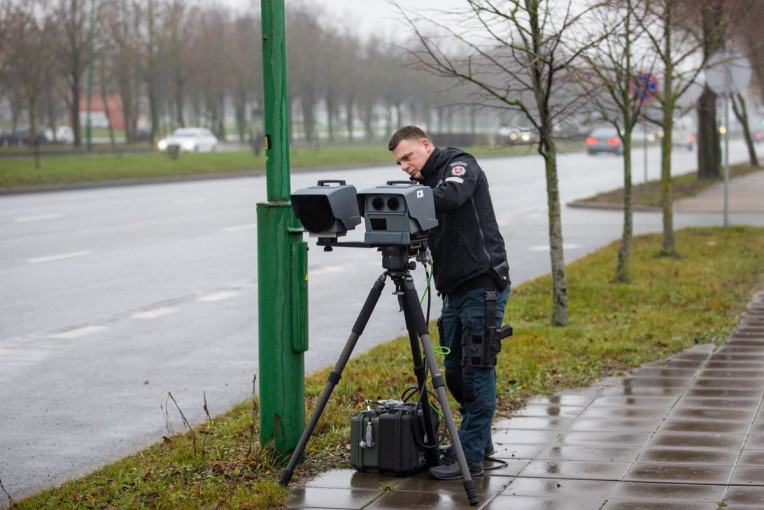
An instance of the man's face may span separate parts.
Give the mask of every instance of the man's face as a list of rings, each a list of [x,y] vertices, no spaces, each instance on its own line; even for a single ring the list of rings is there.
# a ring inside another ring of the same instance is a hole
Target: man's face
[[[396,163],[401,166],[401,169],[414,179],[422,179],[421,170],[434,149],[433,145],[426,139],[418,140],[404,139],[392,150],[392,154]]]

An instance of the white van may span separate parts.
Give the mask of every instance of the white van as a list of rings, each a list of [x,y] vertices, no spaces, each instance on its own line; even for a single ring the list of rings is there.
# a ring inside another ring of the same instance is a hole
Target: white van
[[[695,127],[693,119],[691,116],[686,115],[675,120],[674,122],[672,136],[672,145],[687,148],[687,150],[692,151],[695,145]]]

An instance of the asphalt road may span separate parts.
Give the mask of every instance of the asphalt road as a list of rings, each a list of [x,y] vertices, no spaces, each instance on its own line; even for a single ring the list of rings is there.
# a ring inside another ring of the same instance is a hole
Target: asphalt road
[[[251,394],[253,376],[257,370],[257,284],[256,203],[265,200],[265,178],[247,178],[120,187],[0,197],[0,411],[0,480],[14,499],[100,466],[182,427],[178,411],[168,397],[170,392],[191,422],[204,419],[204,398],[212,414],[222,412]],[[305,357],[308,372],[334,363],[373,281],[382,273],[380,256],[373,250],[342,248],[327,254],[310,243],[310,348]],[[507,243],[514,284],[549,272],[544,161],[532,153],[526,157],[484,159],[481,164],[488,175],[498,219]],[[564,203],[622,186],[620,159],[608,156],[591,157],[581,153],[559,157],[560,192]],[[622,212],[596,211],[565,207],[563,213],[566,262],[571,261],[621,237]],[[360,190],[405,177],[395,166],[292,175],[292,189],[309,186],[319,179],[345,179]],[[359,351],[406,332],[389,284],[358,346]],[[720,214],[676,214],[675,228],[693,225],[722,225]],[[661,214],[635,214],[635,232],[661,231]],[[695,169],[695,153],[675,151],[674,174]],[[650,179],[658,177],[659,151],[653,147],[648,154]],[[636,183],[642,180],[642,153],[635,155]],[[731,215],[732,224],[762,221],[745,215]],[[733,160],[744,158],[743,146],[732,143]],[[414,271],[420,293],[424,287],[423,271]],[[347,240],[361,240],[363,232],[355,231]],[[436,317],[439,304],[435,299],[432,315]]]

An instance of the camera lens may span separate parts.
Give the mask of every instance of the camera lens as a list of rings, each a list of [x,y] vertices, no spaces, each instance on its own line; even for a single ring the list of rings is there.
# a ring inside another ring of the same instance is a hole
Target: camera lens
[[[388,208],[392,211],[397,211],[400,205],[399,199],[396,197],[392,197],[388,198],[387,203]]]
[[[378,197],[374,197],[371,203],[371,204],[373,208],[374,209],[378,211],[382,210],[384,207],[384,201],[382,197],[376,196]]]

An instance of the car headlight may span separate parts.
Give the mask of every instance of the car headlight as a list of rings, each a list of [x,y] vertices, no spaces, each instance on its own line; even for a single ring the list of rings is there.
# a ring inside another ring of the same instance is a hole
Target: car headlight
[[[193,150],[194,148],[194,142],[192,141],[184,141],[182,145],[183,149],[186,150]]]
[[[159,150],[166,150],[167,146],[167,144],[166,140],[163,139],[158,142],[157,146]]]

